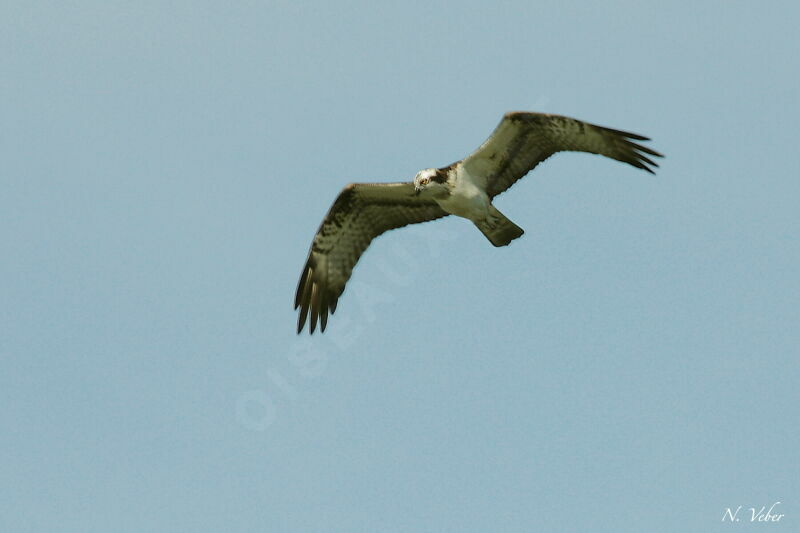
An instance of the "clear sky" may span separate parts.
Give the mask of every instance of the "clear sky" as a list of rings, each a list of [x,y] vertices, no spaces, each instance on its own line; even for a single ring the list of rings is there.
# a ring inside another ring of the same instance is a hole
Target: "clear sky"
[[[108,2],[5,1],[0,6],[0,528],[9,532],[233,532],[584,531],[634,532],[799,531],[800,517],[800,305],[800,170],[797,157],[800,81],[796,2],[584,2],[580,8],[557,2]],[[315,229],[342,186],[351,181],[410,180],[418,169],[449,164],[477,147],[509,109],[552,112],[647,135],[666,157],[657,176],[589,154],[559,154],[496,200],[498,207],[527,233],[506,248],[494,249],[469,222],[453,218],[388,233],[367,250],[324,335],[295,336],[294,289]],[[777,503],[781,522],[751,525],[749,508]],[[725,510],[742,505],[741,523],[721,523]]]

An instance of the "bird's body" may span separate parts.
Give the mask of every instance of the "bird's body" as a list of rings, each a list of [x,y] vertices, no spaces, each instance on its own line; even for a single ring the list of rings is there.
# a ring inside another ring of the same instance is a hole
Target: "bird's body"
[[[446,213],[465,218],[473,222],[495,246],[503,246],[524,233],[522,229],[509,220],[492,205],[491,200],[486,191],[485,182],[482,176],[471,173],[464,165],[454,164],[442,169],[427,169],[420,172],[415,179],[415,183],[425,180],[427,176],[431,176],[440,172],[444,173],[446,179],[443,184],[429,183],[427,187],[420,189],[421,195],[432,198]]]
[[[649,140],[639,135],[593,125],[563,116],[517,112],[506,114],[491,136],[470,156],[446,167],[425,169],[417,173],[412,183],[350,184],[340,193],[317,232],[297,289],[295,307],[300,307],[298,334],[310,315],[309,330],[312,334],[319,319],[322,332],[327,325],[328,311],[332,314],[355,264],[372,239],[386,231],[414,223],[433,220],[452,214],[472,221],[494,246],[504,246],[524,234],[523,230],[492,206],[492,199],[507,189],[542,161],[558,151],[580,151],[604,155],[650,172],[658,165],[646,155],[661,157],[659,153],[632,141]]]
[[[484,189],[476,178],[468,173],[462,166],[455,165],[447,169],[447,179],[444,185],[448,194],[439,195],[433,194],[432,196],[440,207],[448,213],[468,219],[474,222],[485,220],[489,213],[490,200]]]

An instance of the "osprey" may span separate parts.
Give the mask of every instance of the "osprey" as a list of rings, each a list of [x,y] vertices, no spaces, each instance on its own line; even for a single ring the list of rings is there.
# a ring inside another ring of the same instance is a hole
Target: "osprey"
[[[659,167],[649,156],[664,157],[658,152],[634,142],[650,140],[640,135],[594,125],[564,116],[527,112],[512,112],[505,115],[490,137],[471,156],[445,167],[424,169],[418,172],[412,182],[386,183],[352,183],[344,187],[325,217],[315,236],[296,291],[295,309],[300,308],[297,332],[301,332],[310,314],[309,332],[313,334],[318,321],[324,332],[329,313],[333,314],[354,266],[372,240],[386,231],[415,223],[431,221],[451,214],[471,220],[495,247],[504,246],[523,234],[523,230],[492,205],[493,198],[506,190],[541,162],[559,151],[575,151],[599,154],[628,164],[654,174],[652,167]]]

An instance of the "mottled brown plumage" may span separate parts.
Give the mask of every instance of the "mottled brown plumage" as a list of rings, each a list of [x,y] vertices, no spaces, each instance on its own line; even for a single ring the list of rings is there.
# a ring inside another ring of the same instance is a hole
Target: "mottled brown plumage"
[[[422,170],[411,183],[350,184],[343,189],[330,209],[316,234],[298,285],[295,300],[295,309],[300,308],[297,328],[299,334],[308,320],[311,334],[319,322],[322,332],[327,326],[328,312],[332,314],[358,259],[373,239],[386,231],[410,224],[433,220],[452,214],[469,217],[495,246],[504,246],[524,232],[491,205],[491,199],[505,191],[542,161],[559,151],[580,151],[603,155],[653,173],[652,167],[659,167],[650,157],[663,157],[658,152],[634,142],[650,140],[640,135],[594,125],[563,116],[514,111],[505,115],[490,137],[474,152],[463,160],[443,168]]]
[[[350,184],[342,190],[323,221],[315,237],[296,292],[295,309],[300,308],[297,332],[301,332],[310,314],[309,332],[313,333],[319,320],[321,331],[325,331],[329,311],[333,314],[340,296],[356,262],[373,239],[386,231],[410,224],[438,219],[447,215],[434,201],[416,196],[412,183],[392,183],[364,184]]]
[[[564,116],[525,112],[512,112],[505,115],[490,137],[474,152],[461,162],[470,174],[484,176],[487,195],[492,198],[502,193],[551,155],[561,151],[577,151],[603,155],[626,163],[654,174],[650,166],[659,167],[646,154],[657,157],[664,157],[654,150],[636,143],[631,140],[646,141],[650,139],[640,135],[594,125]]]

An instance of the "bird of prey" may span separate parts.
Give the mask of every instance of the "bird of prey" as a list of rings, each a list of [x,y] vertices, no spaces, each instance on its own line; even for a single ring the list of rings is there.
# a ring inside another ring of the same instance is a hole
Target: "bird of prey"
[[[493,206],[492,200],[550,156],[561,151],[589,152],[615,159],[651,173],[658,165],[649,157],[664,157],[657,152],[636,142],[650,140],[641,135],[594,125],[568,117],[530,112],[512,112],[506,114],[488,139],[468,157],[445,167],[424,169],[417,173],[412,182],[382,183],[352,183],[344,187],[328,212],[315,236],[296,291],[295,309],[300,308],[297,332],[301,332],[309,316],[309,333],[313,334],[318,321],[322,332],[326,327],[329,312],[333,314],[354,266],[372,240],[386,231],[416,223],[431,221],[451,214],[471,220],[494,246],[505,246],[523,234],[523,230]]]

